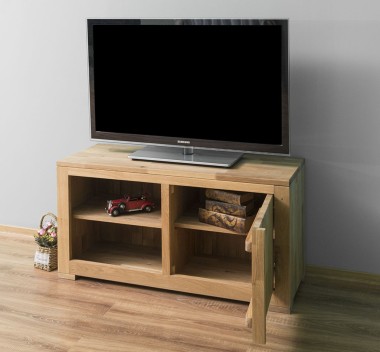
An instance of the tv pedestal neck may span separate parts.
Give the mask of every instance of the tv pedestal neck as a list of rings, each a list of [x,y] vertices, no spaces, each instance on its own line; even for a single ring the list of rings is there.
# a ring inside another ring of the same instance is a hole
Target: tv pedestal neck
[[[129,157],[133,160],[140,160],[155,161],[175,163],[199,165],[205,166],[226,167],[230,167],[236,163],[244,154],[243,152],[227,151],[220,150],[200,149],[189,147],[175,147],[153,146],[147,146],[130,154]]]
[[[228,169],[130,160],[125,155],[136,151],[136,146],[110,145],[97,145],[57,162],[58,184],[58,217],[60,236],[58,243],[58,273],[60,278],[73,279],[79,276],[119,282],[249,302],[246,318],[246,326],[252,326],[252,338],[254,343],[266,343],[266,316],[268,309],[279,312],[290,313],[294,298],[304,274],[303,239],[303,206],[304,160],[286,157],[245,155],[235,167]],[[204,204],[205,188],[254,193],[254,201],[258,209],[251,227],[247,233],[240,234],[218,227],[199,222],[196,210]],[[151,213],[135,212],[116,217],[109,216],[104,209],[107,200],[119,195],[149,193],[158,207]]]

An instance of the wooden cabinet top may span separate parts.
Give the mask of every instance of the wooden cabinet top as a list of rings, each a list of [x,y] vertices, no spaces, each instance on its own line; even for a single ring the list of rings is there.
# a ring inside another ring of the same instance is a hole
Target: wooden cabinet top
[[[57,162],[57,166],[65,167],[104,170],[164,176],[173,176],[190,178],[216,180],[234,182],[252,183],[279,186],[288,186],[304,163],[304,159],[293,158],[285,156],[275,156],[247,154],[231,168],[219,168],[213,167],[143,161],[134,161],[128,158],[128,155],[140,148],[135,146],[111,144],[97,144],[83,151],[76,153]]]

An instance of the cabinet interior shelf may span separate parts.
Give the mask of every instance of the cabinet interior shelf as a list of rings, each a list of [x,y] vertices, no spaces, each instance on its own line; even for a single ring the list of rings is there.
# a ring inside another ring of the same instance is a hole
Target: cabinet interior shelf
[[[131,268],[135,270],[140,270],[148,272],[152,272],[161,273],[162,271],[161,249],[151,247],[125,244],[121,243],[100,242],[94,245],[87,251],[80,255],[79,259],[93,262],[104,263],[127,268]]]
[[[108,215],[105,210],[105,201],[91,200],[73,209],[73,218],[77,219],[120,224],[128,225],[141,226],[155,228],[162,228],[161,211],[160,209],[156,209],[150,213],[139,211],[128,213],[123,214],[119,216],[115,217]]]
[[[212,225],[205,223],[199,221],[197,214],[189,212],[178,218],[174,224],[175,228],[180,228],[187,229],[204,231],[218,233],[229,234],[239,236],[246,236],[248,233],[239,233],[223,228]]]
[[[177,274],[187,275],[207,279],[211,281],[215,280],[220,281],[227,282],[252,283],[251,270],[251,262],[237,258],[232,258],[212,256],[193,256]]]

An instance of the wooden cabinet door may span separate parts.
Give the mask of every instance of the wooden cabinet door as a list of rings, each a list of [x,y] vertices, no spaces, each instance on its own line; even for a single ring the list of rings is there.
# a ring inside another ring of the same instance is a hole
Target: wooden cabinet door
[[[252,299],[248,309],[246,320],[248,326],[252,326],[254,343],[262,344],[266,344],[266,317],[271,298],[273,291],[273,275],[274,271],[273,248],[273,195],[267,195],[248,234],[245,249],[252,252]]]

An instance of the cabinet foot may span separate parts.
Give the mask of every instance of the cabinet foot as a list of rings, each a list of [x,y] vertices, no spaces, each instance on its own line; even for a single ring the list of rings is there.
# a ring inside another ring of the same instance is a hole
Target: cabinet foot
[[[77,276],[73,274],[62,273],[58,273],[58,277],[63,279],[72,280],[76,280],[76,278]]]

